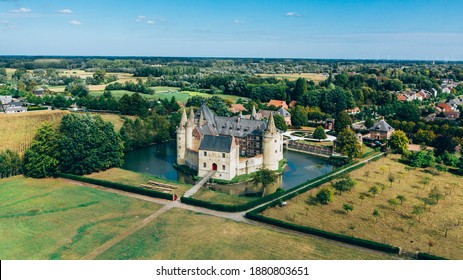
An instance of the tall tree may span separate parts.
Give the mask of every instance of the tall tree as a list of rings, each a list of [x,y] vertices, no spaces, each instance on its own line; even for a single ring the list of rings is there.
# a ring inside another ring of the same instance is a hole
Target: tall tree
[[[25,153],[24,158],[24,175],[35,178],[43,178],[53,176],[58,172],[59,163],[58,158],[58,154],[60,150],[58,146],[59,140],[59,135],[50,123],[46,123],[38,129],[31,146]]]
[[[314,139],[318,139],[322,140],[327,138],[326,134],[323,127],[322,126],[318,126],[314,131],[313,133],[313,137]]]
[[[306,111],[304,107],[299,105],[298,105],[293,109],[291,111],[291,121],[292,125],[296,127],[300,127],[306,125],[307,125],[308,120],[308,116]]]
[[[408,138],[403,131],[399,130],[395,130],[392,134],[391,137],[388,142],[388,146],[395,152],[401,154],[408,149],[408,145],[409,141]]]
[[[118,133],[114,131],[114,127],[110,122],[106,122],[98,115],[82,115],[70,114],[63,117],[60,128],[61,138],[59,142],[59,158],[61,172],[81,175],[104,170],[113,167],[120,167],[123,162],[123,143]]]
[[[352,120],[346,111],[341,111],[336,117],[334,125],[334,130],[338,133],[352,125]]]
[[[276,128],[283,131],[287,131],[288,127],[285,120],[282,116],[278,114],[274,114],[273,116]]]
[[[349,161],[355,158],[360,158],[362,155],[362,151],[361,144],[358,142],[356,134],[350,129],[348,128],[343,130],[338,134],[337,138],[336,147],[336,151],[348,157]]]
[[[292,93],[291,94],[291,100],[293,100],[302,101],[304,97],[307,93],[308,91],[308,87],[307,80],[304,78],[298,78],[296,81],[295,87]]]

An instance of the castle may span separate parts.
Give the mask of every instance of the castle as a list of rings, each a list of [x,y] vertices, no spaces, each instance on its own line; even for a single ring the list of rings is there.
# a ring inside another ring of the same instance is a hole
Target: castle
[[[203,177],[211,171],[215,171],[213,179],[231,180],[236,176],[253,173],[261,169],[278,170],[280,162],[283,158],[283,135],[275,126],[273,115],[270,116],[268,122],[256,119],[252,115],[248,117],[239,116],[231,117],[216,116],[206,105],[202,105],[195,114],[192,108],[188,117],[184,108],[180,123],[177,129],[177,166],[185,165],[196,172],[199,177]]]

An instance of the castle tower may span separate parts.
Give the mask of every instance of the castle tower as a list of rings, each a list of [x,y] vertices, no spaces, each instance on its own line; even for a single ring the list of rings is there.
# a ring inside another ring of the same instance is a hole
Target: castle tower
[[[193,137],[194,119],[194,113],[193,108],[191,108],[190,113],[190,115],[187,123],[185,128],[186,137],[185,135],[186,143],[186,147],[187,149],[191,149],[193,145]]]
[[[251,119],[256,120],[257,120],[257,115],[256,111],[255,106],[252,106],[252,108]]]
[[[186,140],[186,131],[185,127],[187,124],[187,117],[185,108],[183,108],[183,110],[181,120],[179,125],[177,128],[177,164],[180,165],[185,165],[186,149],[186,144],[185,146]]]
[[[278,170],[279,161],[283,159],[283,138],[282,134],[277,131],[275,124],[273,114],[271,114],[268,123],[266,131],[264,132],[263,143],[263,167],[270,170]]]

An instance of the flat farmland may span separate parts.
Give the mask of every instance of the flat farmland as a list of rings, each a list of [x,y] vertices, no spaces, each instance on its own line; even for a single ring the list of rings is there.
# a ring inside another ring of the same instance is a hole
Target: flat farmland
[[[160,205],[104,191],[82,186],[75,185],[63,179],[34,179],[18,176],[0,180],[0,259],[80,259],[110,239],[138,223],[161,207]]]
[[[22,153],[30,146],[36,131],[44,122],[50,122],[53,126],[58,127],[63,116],[69,113],[68,111],[53,110],[55,111],[33,111],[24,113],[12,114],[0,114],[0,152],[6,149],[10,149]]]
[[[266,77],[274,77],[278,79],[287,79],[291,81],[297,80],[299,78],[306,78],[304,79],[315,81],[313,82],[318,83],[327,79],[327,77],[325,74],[317,73],[294,73],[292,74],[258,74],[259,76]]]
[[[134,92],[125,90],[112,90],[111,93],[114,98],[119,99],[125,94],[130,95],[134,94]],[[104,91],[104,88],[103,90],[99,90],[91,91],[90,94],[91,95],[96,97],[99,96],[103,95]],[[150,100],[154,100],[155,99],[155,95],[152,95],[140,93],[139,94],[146,99]]]
[[[240,223],[225,219],[197,213],[180,209],[171,209],[146,226],[125,239],[97,257],[99,259],[139,259],[162,260],[202,260],[206,259],[219,260],[227,259],[232,260],[259,259],[291,259],[390,259],[391,256],[363,250],[356,248],[339,246],[340,244],[322,239],[283,232],[268,228]]]
[[[399,155],[393,155],[389,158],[382,158],[350,173],[351,178],[356,181],[356,185],[352,191],[341,193],[335,191],[334,201],[327,205],[322,205],[315,203],[315,194],[323,187],[330,187],[330,182],[302,194],[288,201],[288,205],[284,207],[275,207],[265,210],[262,215],[288,222],[384,243],[399,247],[408,252],[422,251],[452,259],[463,259],[463,218],[461,214],[463,210],[463,188],[462,177],[447,172],[431,175],[429,170],[421,168],[411,169],[398,161]],[[438,202],[422,209],[421,214],[415,211],[415,207],[424,207],[429,195],[434,188],[442,195]],[[351,204],[354,209],[347,213],[343,208],[343,204]],[[377,193],[369,191],[374,185],[377,189]],[[405,199],[400,203],[396,196],[401,196]],[[389,178],[392,178],[392,188]],[[375,209],[378,215],[373,215]],[[395,199],[394,204],[390,201]]]

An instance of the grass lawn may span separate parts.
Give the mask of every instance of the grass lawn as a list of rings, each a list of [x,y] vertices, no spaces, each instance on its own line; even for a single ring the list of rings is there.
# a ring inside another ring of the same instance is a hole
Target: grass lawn
[[[148,174],[140,173],[118,168],[114,168],[101,172],[95,173],[88,175],[84,175],[87,177],[105,180],[135,186],[141,187],[140,184],[147,184],[149,180],[158,182],[165,183],[177,186],[177,189],[170,193],[175,194],[180,197],[185,192],[193,185],[184,184],[176,182],[165,180]]]
[[[180,90],[180,88],[176,87],[169,87],[161,86],[157,86],[155,87],[151,87],[151,89],[154,89],[156,93],[164,93],[175,92],[179,92]]]
[[[263,214],[270,217],[316,228],[389,244],[401,247],[408,252],[421,251],[453,259],[463,259],[463,196],[462,177],[448,173],[432,176],[427,170],[420,168],[413,170],[407,170],[405,165],[398,162],[399,155],[392,155],[392,158],[382,158],[350,173],[351,177],[358,183],[351,192],[345,192],[339,195],[337,191],[333,201],[328,205],[320,206],[312,203],[313,199],[320,187],[300,195],[288,201],[288,205],[282,208],[276,207],[266,210]],[[419,215],[412,214],[414,205],[423,205],[430,191],[433,187],[437,187],[446,197]],[[397,195],[403,195],[406,199],[402,205],[393,206],[387,201],[396,198]],[[354,208],[348,215],[342,208],[345,203],[352,204]],[[373,195],[367,191],[373,186],[378,186],[379,194]],[[394,179],[392,187],[390,187],[389,174],[393,175]],[[372,214],[375,209],[380,213],[377,220]],[[428,184],[422,183],[426,176],[430,180]],[[449,228],[448,236],[445,237],[446,223]],[[359,198],[360,194],[366,195],[363,200]],[[324,187],[330,187],[328,182]],[[433,245],[429,246],[430,240]]]
[[[112,90],[111,93],[114,98],[119,99],[125,94],[132,95],[134,92],[129,91],[125,90]],[[90,94],[92,96],[99,96],[103,95],[104,91],[105,90],[98,90],[94,91],[91,91]],[[155,99],[155,95],[151,95],[147,94],[139,93],[141,96],[149,100],[153,100]]]
[[[209,98],[213,96],[217,96],[222,97],[222,98],[232,100],[230,101],[235,102],[240,98],[244,100],[251,100],[248,98],[231,95],[221,94],[210,94],[198,92],[190,91],[173,91],[176,88],[160,87],[167,90],[163,91],[158,91],[155,86],[155,88],[156,92],[155,97],[159,99],[163,99],[166,98],[169,100],[173,97],[175,97],[177,101],[184,103],[190,98],[194,96],[200,96],[205,98]],[[169,88],[173,90],[171,91],[169,92]]]
[[[84,256],[110,239],[138,223],[161,207],[155,204],[116,194],[72,184],[62,179],[34,179],[17,176],[12,178],[0,179],[0,259],[78,259]]]
[[[98,259],[134,259],[173,260],[186,259],[197,260],[212,259],[216,260],[229,259],[386,259],[390,256],[352,248],[342,247],[337,244],[322,239],[311,237],[279,232],[271,229],[236,222],[224,219],[196,213],[180,209],[171,209],[143,228],[100,255]]]
[[[206,201],[227,205],[239,205],[244,204],[257,199],[259,199],[262,197],[252,197],[232,195],[223,193],[218,191],[214,191],[203,188],[201,188],[193,197],[193,198]]]

